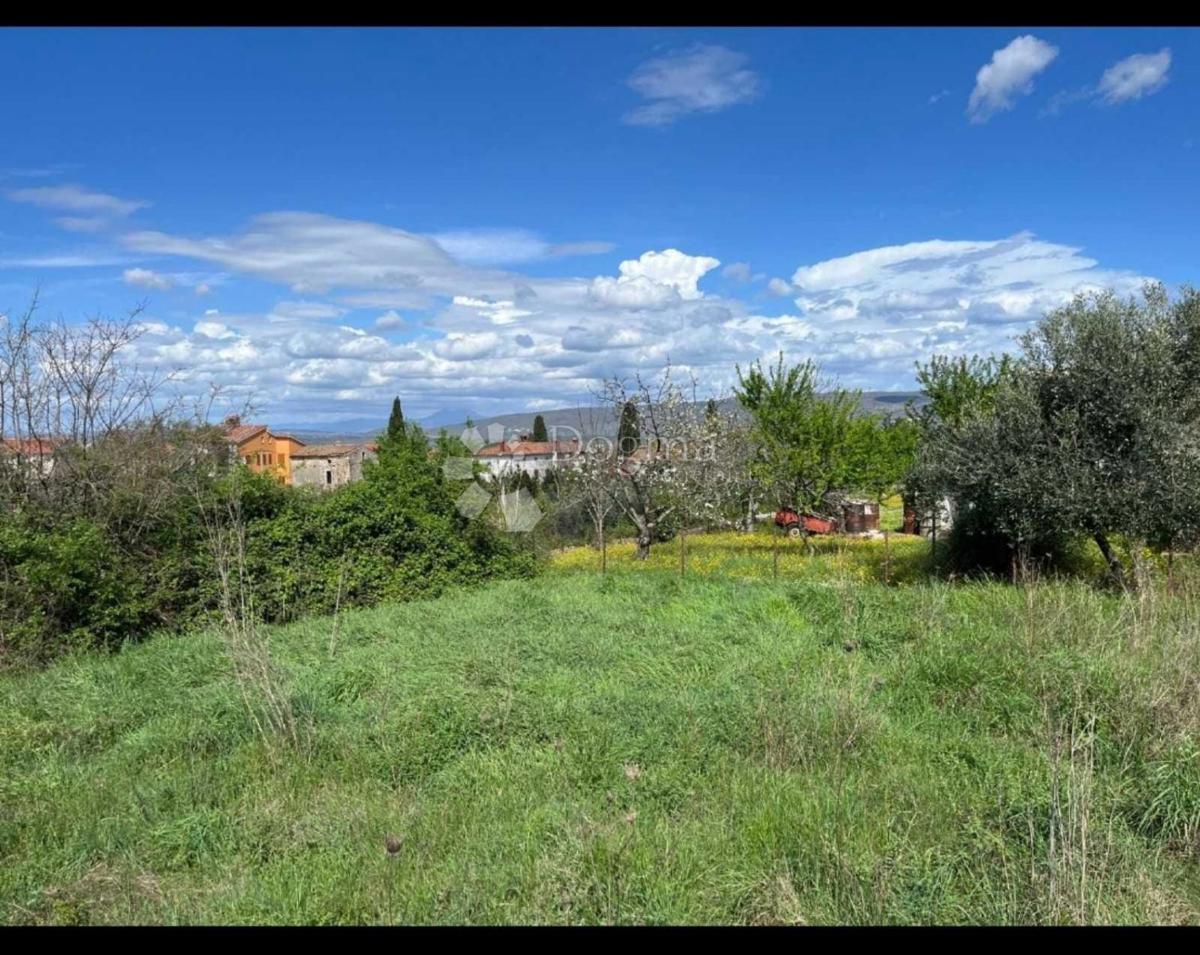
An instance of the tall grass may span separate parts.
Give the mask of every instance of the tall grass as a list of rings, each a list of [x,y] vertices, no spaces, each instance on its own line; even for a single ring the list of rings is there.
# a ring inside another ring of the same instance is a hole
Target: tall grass
[[[1069,582],[886,585],[857,579],[852,555],[818,552],[825,576],[704,575],[705,541],[694,536],[685,577],[674,560],[636,570],[615,559],[608,575],[570,570],[403,605],[342,612],[332,655],[330,620],[309,620],[267,630],[273,662],[286,674],[294,716],[312,727],[303,752],[273,747],[244,708],[218,632],[151,641],[106,658],[73,658],[42,673],[0,677],[0,914],[8,922],[537,923],[1195,923],[1200,920],[1200,607],[1190,594],[1128,597]]]

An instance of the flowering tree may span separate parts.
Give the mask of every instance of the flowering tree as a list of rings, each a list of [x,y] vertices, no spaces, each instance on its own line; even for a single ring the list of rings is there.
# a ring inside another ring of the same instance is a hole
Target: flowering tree
[[[636,447],[616,447],[605,457],[595,458],[596,451],[590,449],[587,456],[597,461],[600,484],[613,506],[633,524],[637,532],[637,557],[645,560],[654,541],[662,538],[672,524],[706,518],[718,512],[722,481],[719,463],[719,425],[696,401],[696,384],[693,378],[682,388],[673,378],[670,366],[650,380],[638,374],[630,381],[615,377],[605,382],[600,397],[622,423],[624,434],[637,433]]]

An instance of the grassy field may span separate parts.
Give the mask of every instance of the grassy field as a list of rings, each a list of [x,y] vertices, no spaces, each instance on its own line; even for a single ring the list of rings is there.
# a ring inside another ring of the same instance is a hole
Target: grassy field
[[[0,920],[21,923],[179,922],[358,923],[1055,923],[1200,921],[1200,608],[1190,597],[1120,598],[1077,583],[943,585],[917,581],[927,541],[892,541],[896,587],[878,583],[882,544],[787,549],[775,582],[769,541],[693,538],[687,577],[678,577],[678,551],[664,546],[645,567],[616,551],[611,575],[589,572],[592,551],[562,553],[544,577],[270,629],[268,637],[297,741],[258,732],[217,634],[159,638],[112,656],[70,659],[42,673],[0,677]]]

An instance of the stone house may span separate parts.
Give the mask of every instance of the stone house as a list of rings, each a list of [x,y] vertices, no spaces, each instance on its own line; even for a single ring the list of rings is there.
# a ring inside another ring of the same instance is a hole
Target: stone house
[[[364,461],[377,460],[377,444],[338,444],[306,445],[291,454],[292,477],[291,482],[294,486],[331,490],[362,479]]]

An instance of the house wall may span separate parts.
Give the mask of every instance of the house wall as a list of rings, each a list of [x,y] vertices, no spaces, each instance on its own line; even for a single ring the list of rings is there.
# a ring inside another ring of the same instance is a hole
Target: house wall
[[[482,463],[491,475],[498,476],[517,474],[523,472],[535,475],[540,479],[551,469],[567,460],[564,456],[560,456],[556,459],[551,455],[509,456],[492,456],[475,459]]]
[[[257,434],[237,445],[236,454],[254,473],[269,474],[282,483],[290,483],[290,473],[286,459],[281,462],[277,439],[267,430]]]
[[[292,484],[293,480],[292,463],[292,455],[297,451],[303,448],[303,443],[290,436],[273,436],[274,442],[275,458],[277,462],[276,468],[282,473],[285,484]]]
[[[322,490],[331,490],[362,478],[364,460],[376,460],[377,454],[366,449],[356,449],[348,453],[326,457],[291,457],[292,482],[295,486],[316,488]]]

